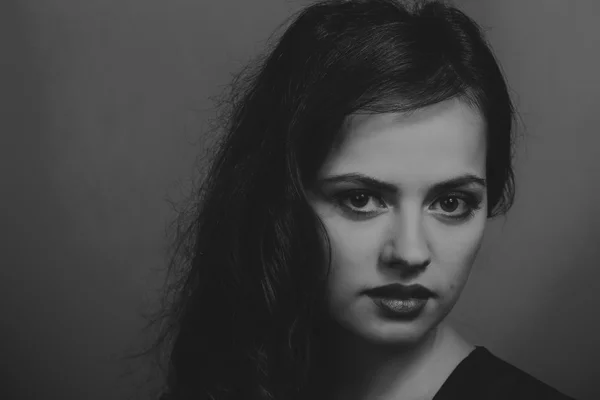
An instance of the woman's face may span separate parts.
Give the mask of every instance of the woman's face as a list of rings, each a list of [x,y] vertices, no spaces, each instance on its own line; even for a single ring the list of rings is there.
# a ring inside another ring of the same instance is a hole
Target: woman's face
[[[327,298],[330,317],[346,329],[372,342],[409,343],[417,341],[444,319],[457,300],[466,282],[483,237],[487,211],[485,163],[486,157],[485,124],[479,113],[461,101],[454,99],[431,106],[410,114],[388,114],[354,115],[348,119],[343,138],[329,156],[319,173],[319,178],[311,193],[311,203],[326,228],[332,248],[331,272]],[[413,292],[392,289],[389,293],[366,292],[371,289],[395,283],[407,285],[417,284],[425,287]]]

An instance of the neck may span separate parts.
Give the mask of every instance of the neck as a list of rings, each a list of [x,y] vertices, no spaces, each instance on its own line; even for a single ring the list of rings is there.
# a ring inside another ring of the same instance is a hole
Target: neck
[[[390,399],[394,398],[413,399],[423,399],[432,398],[455,367],[474,348],[459,337],[449,326],[441,325],[432,330],[418,342],[407,344],[371,343],[338,328],[333,329],[327,341],[329,345],[326,354],[328,398],[350,400]]]

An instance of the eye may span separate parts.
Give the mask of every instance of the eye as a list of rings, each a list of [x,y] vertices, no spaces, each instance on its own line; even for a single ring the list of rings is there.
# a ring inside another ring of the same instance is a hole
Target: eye
[[[370,215],[378,213],[381,208],[386,208],[384,201],[378,196],[373,193],[363,190],[353,190],[340,193],[336,196],[336,202],[346,211],[359,215]]]
[[[466,220],[473,216],[475,211],[480,208],[481,201],[473,195],[465,193],[451,193],[437,199],[435,203],[433,203],[433,209],[439,209],[444,217],[459,220]]]
[[[454,197],[447,197],[440,202],[440,206],[443,211],[446,212],[451,213],[455,211],[461,204],[461,202],[464,203],[464,201],[460,199],[458,199]]]

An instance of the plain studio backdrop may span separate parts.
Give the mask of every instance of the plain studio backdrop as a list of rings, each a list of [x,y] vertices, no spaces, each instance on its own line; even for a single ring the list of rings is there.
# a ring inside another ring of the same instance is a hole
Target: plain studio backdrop
[[[0,127],[1,331],[1,399],[125,399],[135,391],[132,379],[117,358],[139,340],[144,321],[139,314],[153,302],[165,262],[165,228],[175,215],[167,200],[179,200],[186,189],[197,156],[202,154],[204,122],[213,112],[209,97],[220,93],[230,76],[261,48],[273,28],[305,3],[299,0],[1,0],[0,5]],[[600,3],[596,0],[467,0],[458,3],[485,28],[506,74],[521,118],[520,130],[524,135],[517,157],[517,200],[507,219],[492,222],[470,282],[451,316],[459,329],[472,340],[568,394],[583,400],[600,399],[598,359],[600,355],[599,297],[600,293],[600,132]]]

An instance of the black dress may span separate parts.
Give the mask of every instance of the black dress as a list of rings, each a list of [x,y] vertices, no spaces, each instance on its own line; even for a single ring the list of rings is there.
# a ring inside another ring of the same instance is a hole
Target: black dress
[[[484,347],[477,346],[453,371],[432,400],[535,400],[539,399],[548,400],[574,400],[551,387],[514,366],[497,357]]]

